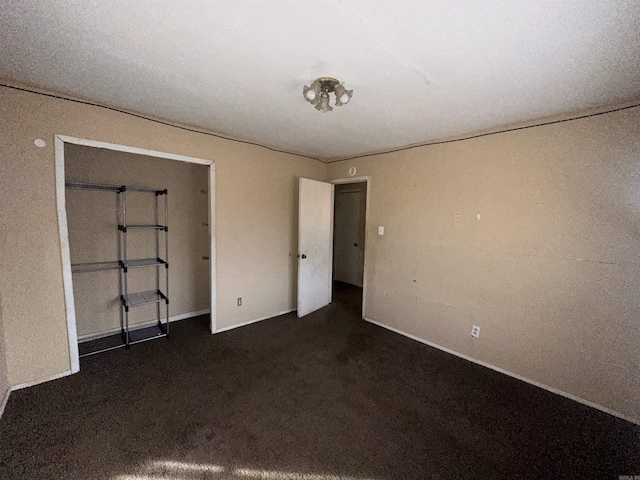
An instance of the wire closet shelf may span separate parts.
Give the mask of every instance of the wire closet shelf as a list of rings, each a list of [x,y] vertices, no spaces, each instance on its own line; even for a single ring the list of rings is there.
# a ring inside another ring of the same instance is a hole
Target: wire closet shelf
[[[168,190],[149,187],[73,182],[66,182],[65,187],[69,189],[92,191],[109,191],[114,193],[115,199],[117,237],[117,259],[108,261],[71,263],[72,274],[113,270],[118,270],[118,283],[120,332],[96,337],[80,342],[79,349],[81,357],[119,348],[169,335],[169,270],[168,253],[169,249],[168,226]],[[127,223],[127,192],[154,194],[154,218],[148,223]],[[129,258],[127,249],[130,235],[137,230],[154,231],[154,243],[155,251],[147,258]],[[155,288],[145,291],[130,291],[129,271],[135,268],[155,268]],[[131,325],[129,316],[131,308],[156,304],[156,319],[153,324]],[[164,246],[161,252],[161,242]]]

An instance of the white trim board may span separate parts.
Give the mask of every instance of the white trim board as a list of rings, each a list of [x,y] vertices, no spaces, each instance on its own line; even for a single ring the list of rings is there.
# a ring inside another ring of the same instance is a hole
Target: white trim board
[[[364,320],[373,324],[422,343],[468,361],[485,367],[540,388],[601,411],[635,424],[640,425],[640,419],[636,419],[590,401],[574,395],[567,393],[555,388],[527,378],[495,366],[491,364],[481,361],[447,348],[423,339],[395,328],[391,327],[365,317]]]
[[[64,153],[64,138],[57,135],[54,137],[55,149],[55,172],[56,194],[57,214],[60,245],[62,261],[62,271],[67,323],[68,344],[70,360],[70,365],[72,373],[76,373],[80,370],[79,361],[79,354],[77,342],[77,333],[74,295],[70,256],[70,249],[66,208],[65,172]]]
[[[72,370],[68,370],[60,373],[43,378],[33,381],[13,386],[11,386],[8,388],[5,396],[0,403],[0,420],[1,418],[8,401],[11,392],[43,383],[53,380],[59,379],[70,375],[77,372]]]
[[[214,164],[214,161],[210,160],[158,151],[129,146],[79,138],[58,134],[54,137],[65,143],[68,143],[96,148],[101,148],[110,150],[149,156],[186,162],[191,163],[195,163],[208,166]]]
[[[78,372],[74,372],[71,370],[66,371],[33,381],[17,385],[10,387],[11,392],[43,383],[53,380],[59,379],[70,375]]]
[[[203,315],[208,314],[212,311],[209,309],[204,309],[202,310],[196,311],[175,315],[169,317],[169,322],[174,322]]]
[[[181,314],[170,316],[168,321],[171,323],[178,321],[203,315],[210,313],[210,309],[206,309],[198,311],[190,312]],[[120,331],[119,326],[117,328],[99,333],[80,336],[78,336],[78,342],[80,343],[93,340],[111,335]],[[151,326],[157,323],[157,320],[151,321],[131,326],[129,330],[137,330]]]
[[[2,417],[5,409],[8,402],[11,391],[11,387],[8,387],[3,397],[0,401],[0,420]]]
[[[277,317],[283,315],[296,311],[296,309],[294,308],[278,313],[262,317],[239,324],[226,327],[216,331],[215,333],[220,333],[234,329],[250,325],[251,324],[265,320]]]
[[[215,182],[216,174],[215,163],[209,164],[208,181],[208,197],[209,202],[208,217],[209,242],[210,246],[209,270],[210,278],[210,331],[212,334],[216,332],[217,322],[217,272],[216,227],[216,193]]]

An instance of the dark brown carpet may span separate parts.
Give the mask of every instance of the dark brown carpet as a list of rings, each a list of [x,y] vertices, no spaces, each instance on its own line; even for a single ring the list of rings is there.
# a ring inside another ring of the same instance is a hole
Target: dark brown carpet
[[[79,374],[13,393],[0,424],[0,479],[109,479],[113,480],[212,479],[460,479],[507,479],[526,478],[618,480],[620,475],[640,475],[640,427],[429,347],[358,319],[358,290],[342,287],[330,306],[301,320],[290,314],[217,335],[209,335],[205,316],[172,324],[172,336],[83,359]]]

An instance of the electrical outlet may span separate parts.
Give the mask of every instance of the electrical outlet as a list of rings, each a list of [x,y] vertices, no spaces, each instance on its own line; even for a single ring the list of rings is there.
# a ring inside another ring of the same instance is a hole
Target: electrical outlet
[[[242,306],[242,298],[240,297],[238,297],[237,301],[237,305],[240,306]]]
[[[472,327],[471,336],[474,337],[478,338],[480,335],[480,327],[478,326],[473,325]]]

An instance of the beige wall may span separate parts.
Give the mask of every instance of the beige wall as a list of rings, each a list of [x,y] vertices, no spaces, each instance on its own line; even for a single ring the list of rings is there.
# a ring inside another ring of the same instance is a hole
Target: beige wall
[[[640,261],[640,108],[580,120],[336,163],[329,167],[329,179],[348,177],[348,167],[357,166],[357,176],[371,175],[371,199],[367,241],[367,318],[600,405],[640,421]],[[471,325],[481,326],[480,339],[470,337]],[[385,226],[385,236],[377,236],[377,226]]]
[[[202,256],[209,256],[208,205],[208,166],[96,148],[67,144],[65,148],[65,171],[67,181],[121,185],[148,186],[159,189],[168,189],[169,218],[170,302],[170,316],[205,310],[210,307],[209,290],[209,262]],[[112,192],[68,189],[66,193],[66,201],[71,259],[71,263],[117,260],[116,194]],[[73,277],[78,337],[92,336],[120,330],[119,310],[118,270],[76,273]],[[155,194],[127,192],[127,223],[154,223]],[[127,239],[128,258],[142,258],[155,257],[155,230],[130,230]],[[155,290],[155,268],[139,268],[129,270],[128,280],[130,292]],[[129,323],[133,326],[156,319],[156,305],[130,309]],[[161,223],[164,223],[164,196],[159,198]],[[164,233],[160,233],[160,256],[164,258]],[[164,270],[162,268],[160,287],[165,292]]]
[[[275,152],[259,147],[182,130],[105,109],[0,87],[0,245],[0,264],[3,270],[0,285],[9,381],[12,385],[43,380],[70,368],[56,207],[54,149],[54,135],[59,134],[212,160],[216,162],[217,312],[218,328],[236,325],[257,318],[270,316],[295,307],[296,193],[298,175],[323,180],[327,169],[321,162],[297,156]],[[46,148],[36,148],[33,143],[39,137],[47,142]],[[237,307],[235,299],[243,296],[243,307]]]

